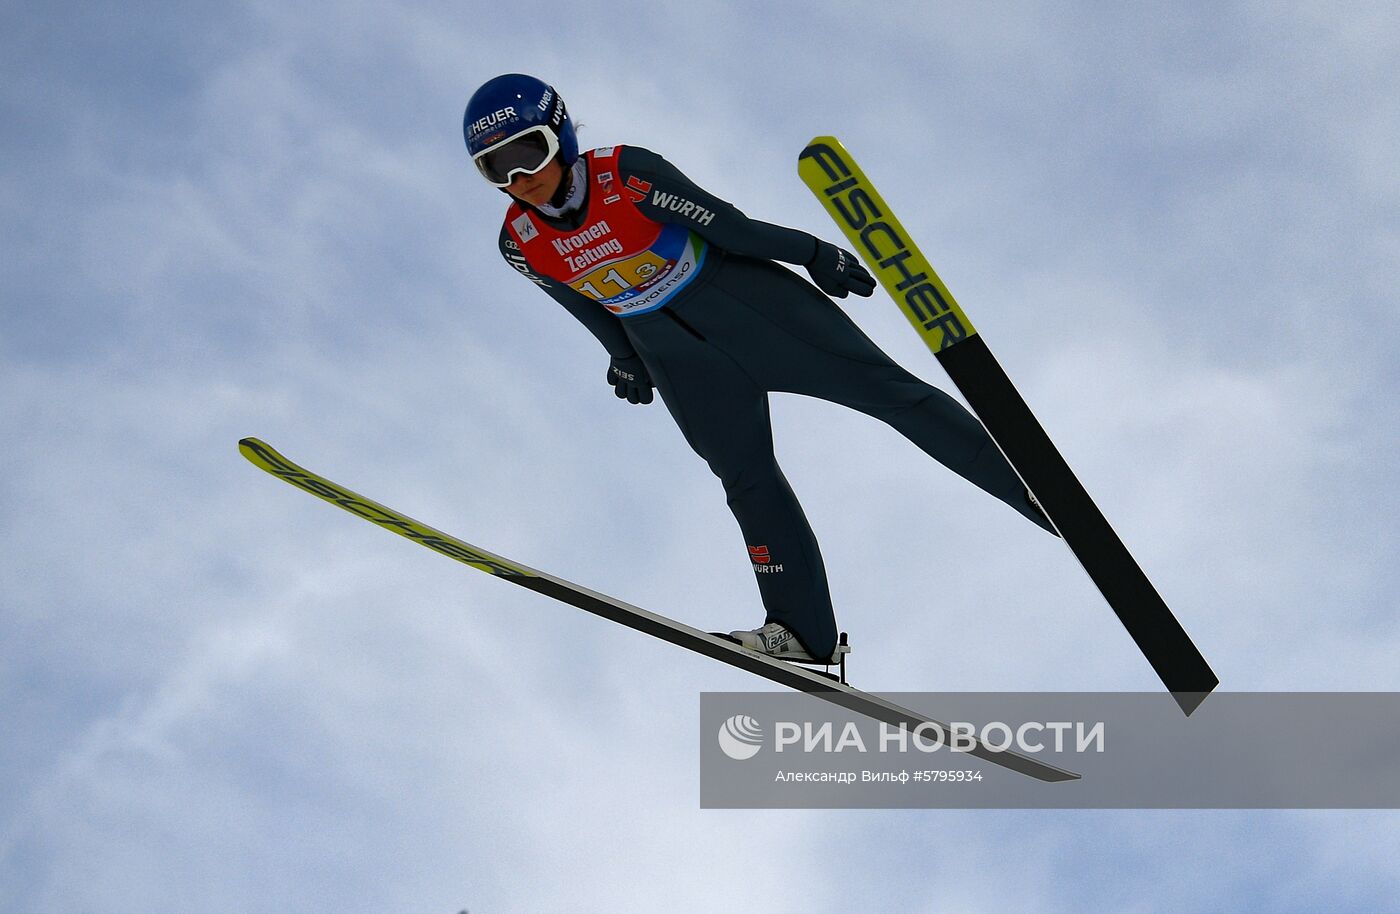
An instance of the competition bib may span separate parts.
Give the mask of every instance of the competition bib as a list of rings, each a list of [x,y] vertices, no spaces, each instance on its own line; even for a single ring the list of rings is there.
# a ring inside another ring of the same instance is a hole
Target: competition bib
[[[705,240],[681,225],[656,223],[639,212],[634,203],[645,199],[652,185],[633,176],[624,184],[618,181],[617,157],[621,147],[607,147],[587,152],[590,195],[584,225],[572,231],[558,231],[518,203],[513,203],[506,217],[508,229],[533,270],[558,281],[595,300],[620,317],[639,314],[658,309],[698,275],[708,250]]]

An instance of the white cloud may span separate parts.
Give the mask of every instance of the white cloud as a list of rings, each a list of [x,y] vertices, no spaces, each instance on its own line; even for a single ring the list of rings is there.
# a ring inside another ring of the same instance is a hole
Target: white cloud
[[[616,403],[593,340],[495,257],[500,198],[474,182],[458,140],[460,109],[473,84],[500,71],[539,71],[557,82],[591,141],[647,144],[755,216],[837,236],[792,172],[799,144],[824,131],[847,137],[1230,688],[1392,688],[1395,496],[1393,253],[1394,12],[1261,5],[1112,16],[1027,3],[992,13],[901,7],[892,11],[622,8],[567,16],[543,3],[507,17],[496,7],[233,8],[217,21],[168,13],[148,45],[84,19],[68,55],[53,20],[37,20],[4,104],[30,123],[0,186],[6,245],[0,408],[7,429],[0,646],[6,794],[0,805],[0,905],[15,910],[429,910],[850,907],[967,910],[1183,909],[1217,905],[1302,910],[1325,896],[1363,910],[1394,894],[1382,814],[751,812],[697,810],[695,692],[754,687],[748,678],[414,549],[260,475],[233,452],[237,438],[255,433],[338,481],[487,548],[706,627],[756,622],[757,602],[719,487],[662,410]],[[929,461],[891,431],[838,407],[775,397],[777,448],[822,540],[859,681],[880,688],[1153,688],[1152,675],[1063,549]],[[894,308],[879,298],[846,305],[883,348],[940,387],[948,385]]]

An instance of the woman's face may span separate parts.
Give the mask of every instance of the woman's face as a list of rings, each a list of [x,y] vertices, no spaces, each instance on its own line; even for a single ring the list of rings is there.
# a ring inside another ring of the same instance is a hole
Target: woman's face
[[[539,171],[532,175],[517,175],[507,189],[511,195],[533,206],[537,206],[547,203],[554,195],[563,177],[565,169],[557,157]]]

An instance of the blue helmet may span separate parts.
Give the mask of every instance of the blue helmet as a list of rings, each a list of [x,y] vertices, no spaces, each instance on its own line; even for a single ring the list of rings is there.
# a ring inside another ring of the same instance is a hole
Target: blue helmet
[[[463,124],[464,139],[474,163],[489,182],[498,187],[506,187],[516,173],[534,174],[558,154],[565,167],[572,166],[579,156],[577,137],[563,100],[551,86],[536,78],[520,74],[506,74],[489,80],[473,93],[466,107]]]

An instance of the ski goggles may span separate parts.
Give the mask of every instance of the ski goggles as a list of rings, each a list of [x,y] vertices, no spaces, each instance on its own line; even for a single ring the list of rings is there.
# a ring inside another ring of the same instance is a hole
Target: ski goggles
[[[542,170],[560,151],[558,139],[552,130],[546,126],[540,125],[529,129],[504,142],[491,147],[473,156],[473,162],[488,182],[499,188],[507,188],[517,174],[532,175]]]

